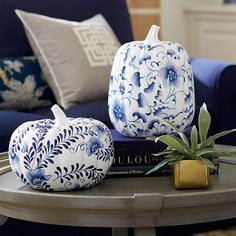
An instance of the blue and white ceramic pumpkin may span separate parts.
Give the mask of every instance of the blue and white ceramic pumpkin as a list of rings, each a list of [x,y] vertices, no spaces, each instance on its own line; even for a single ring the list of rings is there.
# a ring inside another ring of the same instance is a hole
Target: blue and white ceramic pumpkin
[[[166,41],[159,41],[157,36],[159,30],[159,26],[153,25],[144,41],[135,41],[122,45],[118,51],[114,60],[110,79],[108,103],[109,107],[109,116],[116,130],[126,136],[148,137],[152,135],[169,134],[171,129],[157,119],[159,117],[172,122],[182,131],[191,124],[194,115],[195,105],[194,84],[192,70],[189,58],[184,48],[178,43]]]
[[[78,118],[74,119],[66,117],[63,111],[55,104],[52,109],[56,120],[47,119],[27,122],[19,126],[13,133],[10,141],[9,150],[9,158],[11,167],[14,173],[18,176],[21,181],[35,189],[54,191],[60,191],[75,190],[83,188],[88,188],[93,186],[100,182],[105,176],[112,163],[114,150],[110,130],[101,122],[97,120],[85,118]]]

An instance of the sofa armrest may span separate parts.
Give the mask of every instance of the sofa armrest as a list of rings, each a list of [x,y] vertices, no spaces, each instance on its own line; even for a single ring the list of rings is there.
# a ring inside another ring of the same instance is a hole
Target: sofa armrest
[[[236,128],[236,66],[225,62],[214,60],[205,59],[197,58],[192,58],[191,62],[193,70],[195,89],[196,105],[196,109],[194,123],[196,123],[199,110],[200,106],[205,102],[212,117],[212,124],[210,132],[213,133],[233,128]],[[233,145],[236,145],[236,134],[232,134],[218,140],[221,143]]]

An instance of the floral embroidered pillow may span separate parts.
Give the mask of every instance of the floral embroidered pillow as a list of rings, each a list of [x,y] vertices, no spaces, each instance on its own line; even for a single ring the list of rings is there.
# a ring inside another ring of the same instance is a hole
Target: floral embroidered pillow
[[[51,106],[54,100],[54,97],[48,85],[42,80],[41,75],[41,71],[36,59],[33,55],[29,57],[1,58],[0,59],[0,110],[18,110],[22,111],[29,110],[36,108]]]

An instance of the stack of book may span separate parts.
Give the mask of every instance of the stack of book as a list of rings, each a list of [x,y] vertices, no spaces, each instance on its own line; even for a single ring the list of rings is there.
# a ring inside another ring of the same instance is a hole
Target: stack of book
[[[126,137],[122,135],[114,129],[111,129],[112,136],[113,140],[114,150],[114,160],[112,165],[110,169],[107,174],[107,176],[112,177],[127,177],[144,176],[151,169],[163,160],[163,156],[159,156],[157,157],[152,154],[158,153],[162,151],[166,148],[166,145],[161,142],[156,143],[145,138],[138,138]],[[147,176],[167,176],[171,174],[171,167],[168,165],[166,165],[157,171],[153,172]],[[218,169],[211,169],[210,172],[213,175],[217,175],[219,172],[219,168],[220,168],[218,159],[214,162]]]
[[[167,146],[159,142],[156,143],[145,138],[138,138],[126,137],[122,135],[115,130],[111,129],[114,147],[114,160],[112,165],[107,175],[110,177],[116,177],[139,176],[144,176],[146,172],[147,172],[155,166],[161,161],[163,160],[163,157],[155,157],[152,153],[158,153],[164,150]],[[170,167],[167,165],[158,171],[152,173],[152,175],[161,176],[170,175]]]

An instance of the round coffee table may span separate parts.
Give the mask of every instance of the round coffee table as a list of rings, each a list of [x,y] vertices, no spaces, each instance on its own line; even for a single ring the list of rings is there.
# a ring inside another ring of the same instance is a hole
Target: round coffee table
[[[5,159],[5,164],[0,165],[0,213],[2,216],[2,224],[5,216],[24,220],[51,224],[77,226],[98,227],[113,227],[113,235],[125,235],[128,227],[134,227],[135,235],[140,236],[155,236],[155,227],[162,226],[180,225],[215,221],[232,218],[236,218],[236,165],[231,164],[221,163],[220,172],[219,176],[211,176],[212,180],[212,184],[209,189],[193,190],[175,190],[172,186],[169,177],[106,178],[98,185],[91,189],[74,192],[58,192],[54,193],[37,191],[23,185],[11,171],[8,163]]]

